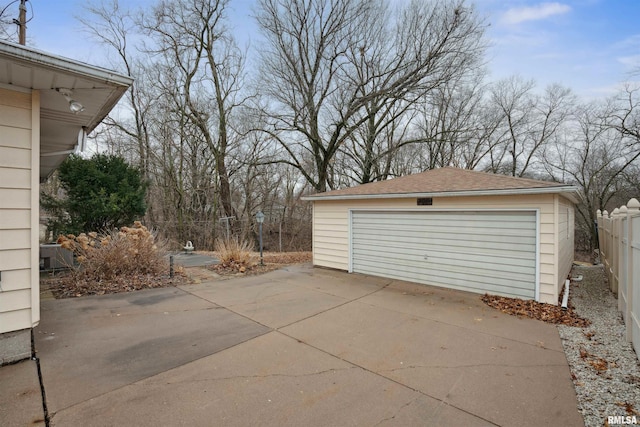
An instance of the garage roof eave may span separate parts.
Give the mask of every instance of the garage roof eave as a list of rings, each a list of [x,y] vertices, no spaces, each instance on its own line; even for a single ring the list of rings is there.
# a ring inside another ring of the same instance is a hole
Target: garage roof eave
[[[389,193],[367,194],[329,195],[322,196],[322,193],[315,195],[303,196],[301,200],[308,201],[314,201],[347,200],[370,199],[407,198],[440,197],[486,196],[549,194],[561,194],[575,204],[578,204],[578,188],[574,186],[555,186],[551,187],[529,188],[500,189],[500,190],[480,190],[437,192],[414,193]]]

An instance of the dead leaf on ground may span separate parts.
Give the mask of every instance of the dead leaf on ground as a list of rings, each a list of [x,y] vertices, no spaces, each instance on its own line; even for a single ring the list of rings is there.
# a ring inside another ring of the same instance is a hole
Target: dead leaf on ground
[[[624,408],[626,413],[631,416],[633,415],[638,416],[640,416],[640,412],[637,411],[632,403],[626,402],[616,402],[616,406],[617,405]]]
[[[572,308],[564,310],[559,306],[537,302],[532,300],[525,300],[486,294],[480,298],[484,303],[491,307],[499,310],[504,313],[531,318],[554,324],[561,324],[569,326],[582,327],[587,327],[590,323],[587,319],[582,318],[576,314]]]
[[[609,363],[604,359],[598,356],[594,355],[590,353],[583,347],[579,348],[580,357],[584,360],[598,372],[602,372],[606,371],[609,367]]]

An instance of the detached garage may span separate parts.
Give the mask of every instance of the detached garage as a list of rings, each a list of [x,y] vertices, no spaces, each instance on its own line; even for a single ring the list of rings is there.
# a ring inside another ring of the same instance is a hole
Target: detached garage
[[[454,168],[441,168],[422,173],[345,189],[316,194],[305,198],[313,202],[313,265],[473,292],[509,296],[555,304],[573,262],[573,246],[575,187],[556,183],[511,177]]]

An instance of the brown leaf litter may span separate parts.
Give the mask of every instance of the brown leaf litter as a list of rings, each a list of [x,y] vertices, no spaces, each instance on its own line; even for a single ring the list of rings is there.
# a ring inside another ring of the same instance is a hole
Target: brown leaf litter
[[[532,300],[526,300],[486,294],[480,298],[484,303],[491,307],[499,310],[504,313],[512,315],[526,317],[554,324],[560,324],[578,327],[584,327],[589,326],[590,322],[576,314],[571,306],[567,310],[563,310],[561,306],[537,302]]]

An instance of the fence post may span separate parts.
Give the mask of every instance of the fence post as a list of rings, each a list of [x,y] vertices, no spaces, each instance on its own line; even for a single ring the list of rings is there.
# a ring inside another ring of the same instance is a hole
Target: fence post
[[[604,231],[604,237],[601,251],[602,255],[602,264],[604,264],[604,272],[607,276],[607,280],[609,281],[609,289],[611,289],[611,276],[609,273],[609,260],[611,257],[611,253],[609,250],[611,239],[611,220],[609,217],[609,213],[605,209],[602,213],[602,231]]]
[[[603,239],[605,232],[603,229],[603,221],[602,212],[599,208],[597,211],[597,219],[596,224],[597,222],[598,252],[598,256],[597,260],[601,263],[604,264],[602,253],[603,249]]]
[[[619,280],[618,265],[620,243],[619,242],[620,232],[619,228],[620,224],[620,212],[619,208],[615,208],[612,213],[612,222],[611,226],[613,239],[612,240],[610,267],[612,279],[611,284],[611,290],[618,296],[619,293],[618,278]]]
[[[634,277],[634,250],[633,243],[634,237],[640,230],[634,230],[632,219],[640,214],[640,202],[636,199],[632,197],[627,204],[627,280],[627,311],[625,317],[625,329],[627,341],[631,342],[633,338],[634,319],[632,313],[638,312],[640,307],[635,307],[633,303],[634,299],[634,292],[640,292],[640,277]]]
[[[625,225],[628,221],[627,214],[627,207],[624,205],[619,208],[618,221],[618,240],[617,257],[615,261],[616,266],[618,290],[618,310],[622,312],[624,319],[627,319],[628,290],[627,269],[627,250],[625,238]]]

